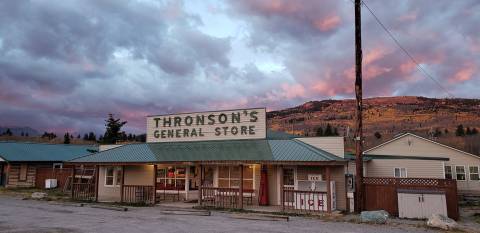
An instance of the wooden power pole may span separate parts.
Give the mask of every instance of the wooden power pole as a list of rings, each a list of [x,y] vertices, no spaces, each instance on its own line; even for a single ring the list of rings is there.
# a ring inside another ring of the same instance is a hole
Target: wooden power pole
[[[362,118],[362,59],[361,36],[361,0],[355,0],[355,71],[356,75],[355,82],[356,106],[356,125],[354,138],[355,140],[356,158],[356,162],[355,191],[356,196],[355,204],[355,208],[356,212],[361,212],[364,207],[364,201],[363,170],[363,141]]]

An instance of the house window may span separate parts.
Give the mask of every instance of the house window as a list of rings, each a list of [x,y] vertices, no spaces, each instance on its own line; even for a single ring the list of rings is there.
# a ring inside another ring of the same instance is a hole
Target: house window
[[[407,176],[407,169],[405,168],[395,168],[394,171],[394,177],[397,178],[406,178]]]
[[[452,166],[446,166],[444,167],[445,171],[445,179],[453,179]]]
[[[470,180],[474,181],[478,181],[479,179],[479,167],[477,166],[470,166],[469,169],[469,174]]]
[[[120,167],[106,167],[105,172],[105,186],[113,187],[115,186],[119,186],[121,185],[122,177],[122,172]]]
[[[21,164],[20,166],[19,177],[19,181],[25,181],[27,180],[28,166],[27,164]]]
[[[218,185],[219,187],[228,188],[239,188],[240,182],[240,167],[238,166],[222,166],[220,167],[219,168],[218,181]],[[243,188],[246,189],[253,189],[254,170],[252,165],[248,166],[244,166],[243,169]]]
[[[183,190],[185,189],[186,173],[186,167],[182,167],[168,166],[170,167],[161,168],[157,169],[157,181],[160,185],[160,187],[169,190]],[[190,177],[190,181],[191,179],[193,177]]]
[[[465,166],[455,166],[456,178],[457,180],[461,180],[462,181],[466,179],[465,172]]]

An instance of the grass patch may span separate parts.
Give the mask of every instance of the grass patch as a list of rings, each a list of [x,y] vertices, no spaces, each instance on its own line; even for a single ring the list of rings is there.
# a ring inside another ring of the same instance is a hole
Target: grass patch
[[[31,199],[31,195],[36,192],[42,192],[47,194],[47,195],[43,200],[51,201],[56,200],[67,200],[71,197],[70,196],[59,189],[49,189],[27,188],[6,188],[2,187],[1,189],[0,187],[0,195],[5,195],[12,196],[21,197],[25,199]]]

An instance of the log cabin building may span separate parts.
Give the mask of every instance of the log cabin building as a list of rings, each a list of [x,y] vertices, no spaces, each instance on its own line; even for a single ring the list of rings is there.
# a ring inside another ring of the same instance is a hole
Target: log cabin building
[[[0,185],[9,188],[17,188],[30,187],[45,188],[45,178],[52,178],[52,174],[60,174],[71,175],[63,172],[63,162],[82,156],[88,155],[97,150],[95,146],[86,145],[46,144],[41,143],[19,142],[0,142]],[[57,182],[64,184],[63,180]]]

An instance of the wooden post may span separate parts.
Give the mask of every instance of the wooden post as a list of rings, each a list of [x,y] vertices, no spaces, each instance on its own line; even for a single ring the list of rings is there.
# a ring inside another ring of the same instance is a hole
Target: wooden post
[[[95,165],[95,202],[98,202],[98,198],[99,182],[99,165]]]
[[[157,175],[157,164],[156,164],[154,165],[153,166],[153,171],[154,173],[153,178],[154,176],[153,183],[153,203],[155,204],[157,203],[156,192]]]
[[[356,105],[356,126],[354,138],[355,139],[356,157],[356,178],[355,180],[356,186],[355,195],[356,193],[355,207],[357,214],[363,210],[364,206],[363,201],[364,203],[363,176],[363,141],[362,118],[362,59],[361,36],[361,0],[355,0],[355,66],[356,76],[355,83]]]
[[[74,199],[75,181],[76,172],[75,165],[72,165],[72,170],[71,185],[71,198]]]
[[[278,173],[280,177],[279,176],[279,181],[280,188],[279,186],[280,196],[280,203],[282,206],[283,211],[285,209],[284,200],[284,191],[283,174],[283,165],[279,165],[281,166],[277,166],[277,169],[279,169]]]
[[[122,171],[121,174],[122,174],[121,181],[121,203],[125,202],[124,201],[124,187],[125,171],[125,165],[123,165],[121,171]]]
[[[200,207],[202,204],[203,192],[202,194],[203,178],[203,166],[202,164],[198,165],[200,166],[200,175],[199,188],[199,192],[198,203]]]
[[[239,192],[239,206],[238,204],[239,209],[243,209],[243,174],[244,176],[243,171],[243,165],[241,165],[243,164],[239,165],[240,171],[240,175]]]
[[[332,199],[331,198],[331,194],[332,192],[330,183],[331,179],[330,168],[328,165],[326,168],[326,173],[327,191],[327,212],[331,212],[332,205],[331,204]]]

